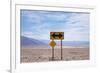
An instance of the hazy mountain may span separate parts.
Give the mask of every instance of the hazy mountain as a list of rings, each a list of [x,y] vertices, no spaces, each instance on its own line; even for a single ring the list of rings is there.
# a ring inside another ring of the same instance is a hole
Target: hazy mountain
[[[36,47],[43,46],[49,46],[49,44],[51,40],[39,40],[26,37],[22,36],[21,37],[21,46],[38,46]],[[63,42],[63,46],[67,46],[76,47],[80,46],[78,47],[89,47],[89,42],[87,41],[65,41],[63,40],[62,44]],[[57,46],[60,46],[61,42],[60,39],[59,41],[55,41]]]
[[[63,46],[72,46],[79,47],[77,46],[85,47],[89,47],[89,42],[87,41],[64,41],[62,42]],[[59,41],[56,42],[58,46],[62,43]]]
[[[76,47],[80,46],[85,47],[89,47],[89,43],[90,45],[89,41],[65,41],[63,40],[62,42],[63,46],[75,46]],[[61,41],[59,40],[55,40],[57,46],[60,46],[61,45]],[[51,40],[43,40],[43,42],[48,44],[48,42],[49,44]]]
[[[21,46],[40,46],[47,45],[47,44],[43,42],[36,39],[29,38],[27,37],[21,36]]]

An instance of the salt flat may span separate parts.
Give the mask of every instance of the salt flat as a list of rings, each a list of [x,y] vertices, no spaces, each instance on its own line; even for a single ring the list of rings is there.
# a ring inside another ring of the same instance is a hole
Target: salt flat
[[[43,62],[52,61],[52,49],[44,49],[40,48],[42,49],[38,48],[40,49],[36,48],[32,49],[33,48],[21,48],[21,63],[25,63],[38,62]],[[63,61],[67,61],[78,60],[89,60],[89,48],[88,48],[84,47],[86,48],[82,47],[84,48],[80,47],[82,48],[78,47],[80,48],[76,47],[77,48],[73,47],[75,48],[63,48]],[[57,48],[55,49],[54,50],[54,57],[55,61],[60,61],[61,59],[61,49]]]

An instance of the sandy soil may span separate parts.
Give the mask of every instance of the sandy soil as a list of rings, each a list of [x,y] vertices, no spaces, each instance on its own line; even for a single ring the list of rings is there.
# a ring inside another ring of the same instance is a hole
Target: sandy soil
[[[22,48],[21,51],[21,63],[37,62],[41,62],[52,61],[52,49],[36,49]],[[79,60],[88,60],[89,58],[89,48],[63,48],[63,59],[64,61]],[[61,51],[60,53],[61,49],[54,49],[54,60],[56,61],[60,61],[61,59]]]

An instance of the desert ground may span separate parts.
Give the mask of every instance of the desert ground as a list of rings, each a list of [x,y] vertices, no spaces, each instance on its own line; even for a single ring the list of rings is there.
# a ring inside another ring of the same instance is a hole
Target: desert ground
[[[37,49],[27,48],[21,48],[21,63],[26,63],[37,62],[41,62],[52,61],[52,49],[39,49],[35,48]],[[89,60],[89,48],[63,48],[63,61],[67,61],[78,60]],[[57,48],[55,49],[54,50],[54,61],[60,61],[61,59],[61,49]]]

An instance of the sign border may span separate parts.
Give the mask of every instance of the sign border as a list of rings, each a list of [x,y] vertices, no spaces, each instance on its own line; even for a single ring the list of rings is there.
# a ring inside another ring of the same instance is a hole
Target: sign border
[[[53,39],[56,40],[63,40],[64,38],[64,32],[50,32],[50,39],[53,40]],[[61,38],[57,39],[52,37],[51,33],[61,33],[59,34],[63,33],[63,36]]]

